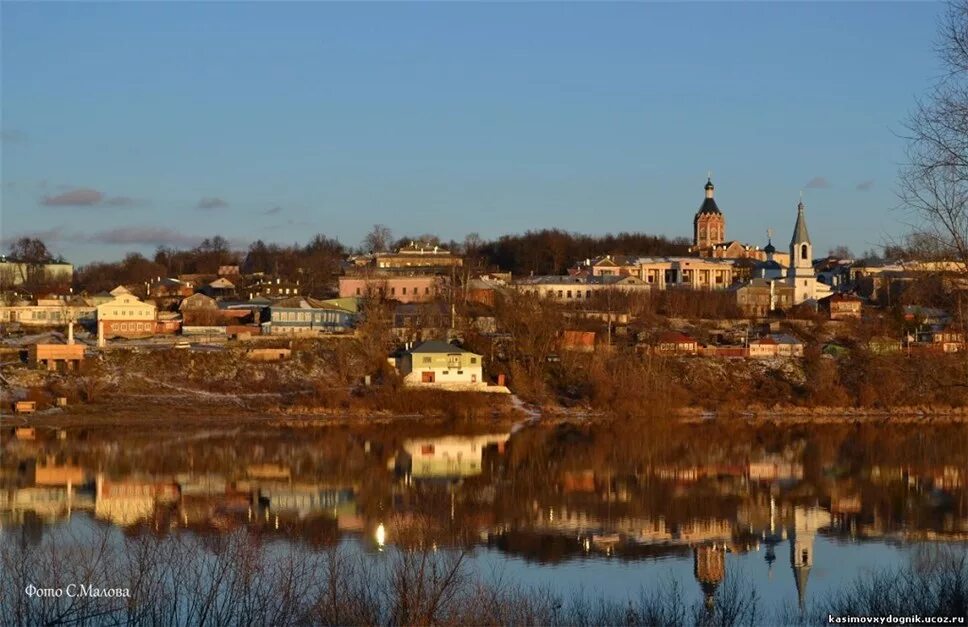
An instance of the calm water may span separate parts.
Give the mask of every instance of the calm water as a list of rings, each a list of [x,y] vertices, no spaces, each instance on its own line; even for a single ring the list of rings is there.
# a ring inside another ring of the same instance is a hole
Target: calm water
[[[17,440],[4,431],[0,487],[1,541],[39,544],[48,536],[82,542],[104,527],[126,534],[218,534],[242,528],[283,542],[296,541],[320,551],[339,544],[381,560],[385,549],[431,543],[436,547],[468,547],[471,567],[481,576],[551,589],[565,595],[580,592],[620,599],[676,581],[691,601],[713,593],[728,574],[753,586],[768,605],[792,607],[838,590],[866,572],[916,564],[944,546],[964,547],[968,538],[968,436],[963,428],[887,427],[728,428],[712,425],[662,429],[630,426],[529,428],[512,433],[497,429],[406,429],[224,430],[116,431],[101,429],[38,432],[36,440]]]

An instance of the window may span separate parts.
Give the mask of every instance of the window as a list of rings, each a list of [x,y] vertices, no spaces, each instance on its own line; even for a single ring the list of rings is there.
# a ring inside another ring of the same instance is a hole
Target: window
[[[477,362],[477,358],[475,357],[471,357],[470,359],[470,363],[472,364],[476,364]]]
[[[802,244],[801,247],[801,259],[805,260],[808,259],[808,245],[806,244]]]
[[[407,287],[403,286],[405,287],[402,287],[402,294],[405,295],[407,294]]]
[[[591,298],[592,294],[592,292],[591,290],[587,290],[586,293],[586,298]]]
[[[563,296],[563,292],[562,290],[558,290],[557,292],[557,296],[558,298],[562,298]]]
[[[572,298],[572,290],[568,290],[567,293],[567,298],[570,299]]]
[[[361,288],[357,287],[355,291],[356,295],[359,296],[361,295]]]
[[[425,294],[430,294],[430,289],[429,287],[425,287]]]
[[[396,289],[395,287],[391,287],[390,289],[390,293],[391,295],[395,295],[396,293]]]
[[[428,356],[424,356],[423,358],[422,356],[422,363],[427,364],[431,363],[432,362],[432,358]]]

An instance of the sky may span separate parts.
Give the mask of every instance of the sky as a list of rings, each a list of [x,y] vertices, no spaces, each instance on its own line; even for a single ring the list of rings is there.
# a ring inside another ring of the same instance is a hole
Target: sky
[[[858,253],[904,235],[907,219],[896,198],[896,175],[903,156],[902,121],[940,73],[933,49],[942,3],[489,3],[481,2],[369,3],[20,3],[0,2],[0,178],[3,184],[0,239],[34,235],[75,263],[119,259],[127,250],[151,254],[159,244],[184,248],[219,233],[240,247],[255,240],[302,244],[318,232],[355,247],[375,223],[388,225],[397,236],[433,233],[448,241],[475,232],[485,238],[547,227],[593,234],[627,231],[689,237],[709,170],[730,238],[764,246],[769,227],[782,247],[789,243],[801,190],[816,255],[843,244]]]

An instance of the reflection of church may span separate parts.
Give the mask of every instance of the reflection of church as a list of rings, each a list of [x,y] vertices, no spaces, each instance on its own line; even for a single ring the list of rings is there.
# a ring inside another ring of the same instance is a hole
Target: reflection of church
[[[725,579],[725,560],[726,548],[724,544],[710,543],[705,543],[694,547],[694,576],[700,584],[704,597],[704,602],[707,610],[712,611],[715,606],[715,593],[719,585]]]
[[[819,507],[808,507],[796,506],[791,509],[779,510],[775,501],[771,496],[768,524],[761,534],[762,540],[766,548],[765,559],[768,565],[770,580],[773,574],[773,565],[777,558],[776,547],[785,541],[789,542],[791,567],[799,606],[803,609],[805,605],[807,584],[810,571],[814,563],[814,543],[817,531],[830,525],[832,519],[829,512]]]

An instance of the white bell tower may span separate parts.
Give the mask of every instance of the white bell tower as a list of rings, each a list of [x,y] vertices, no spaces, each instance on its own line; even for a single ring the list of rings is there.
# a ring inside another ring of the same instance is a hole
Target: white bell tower
[[[807,229],[804,212],[805,207],[801,199],[798,205],[798,212],[793,235],[790,244],[790,262],[787,275],[787,284],[794,288],[794,304],[799,304],[816,298],[816,277],[813,267],[812,245]]]

